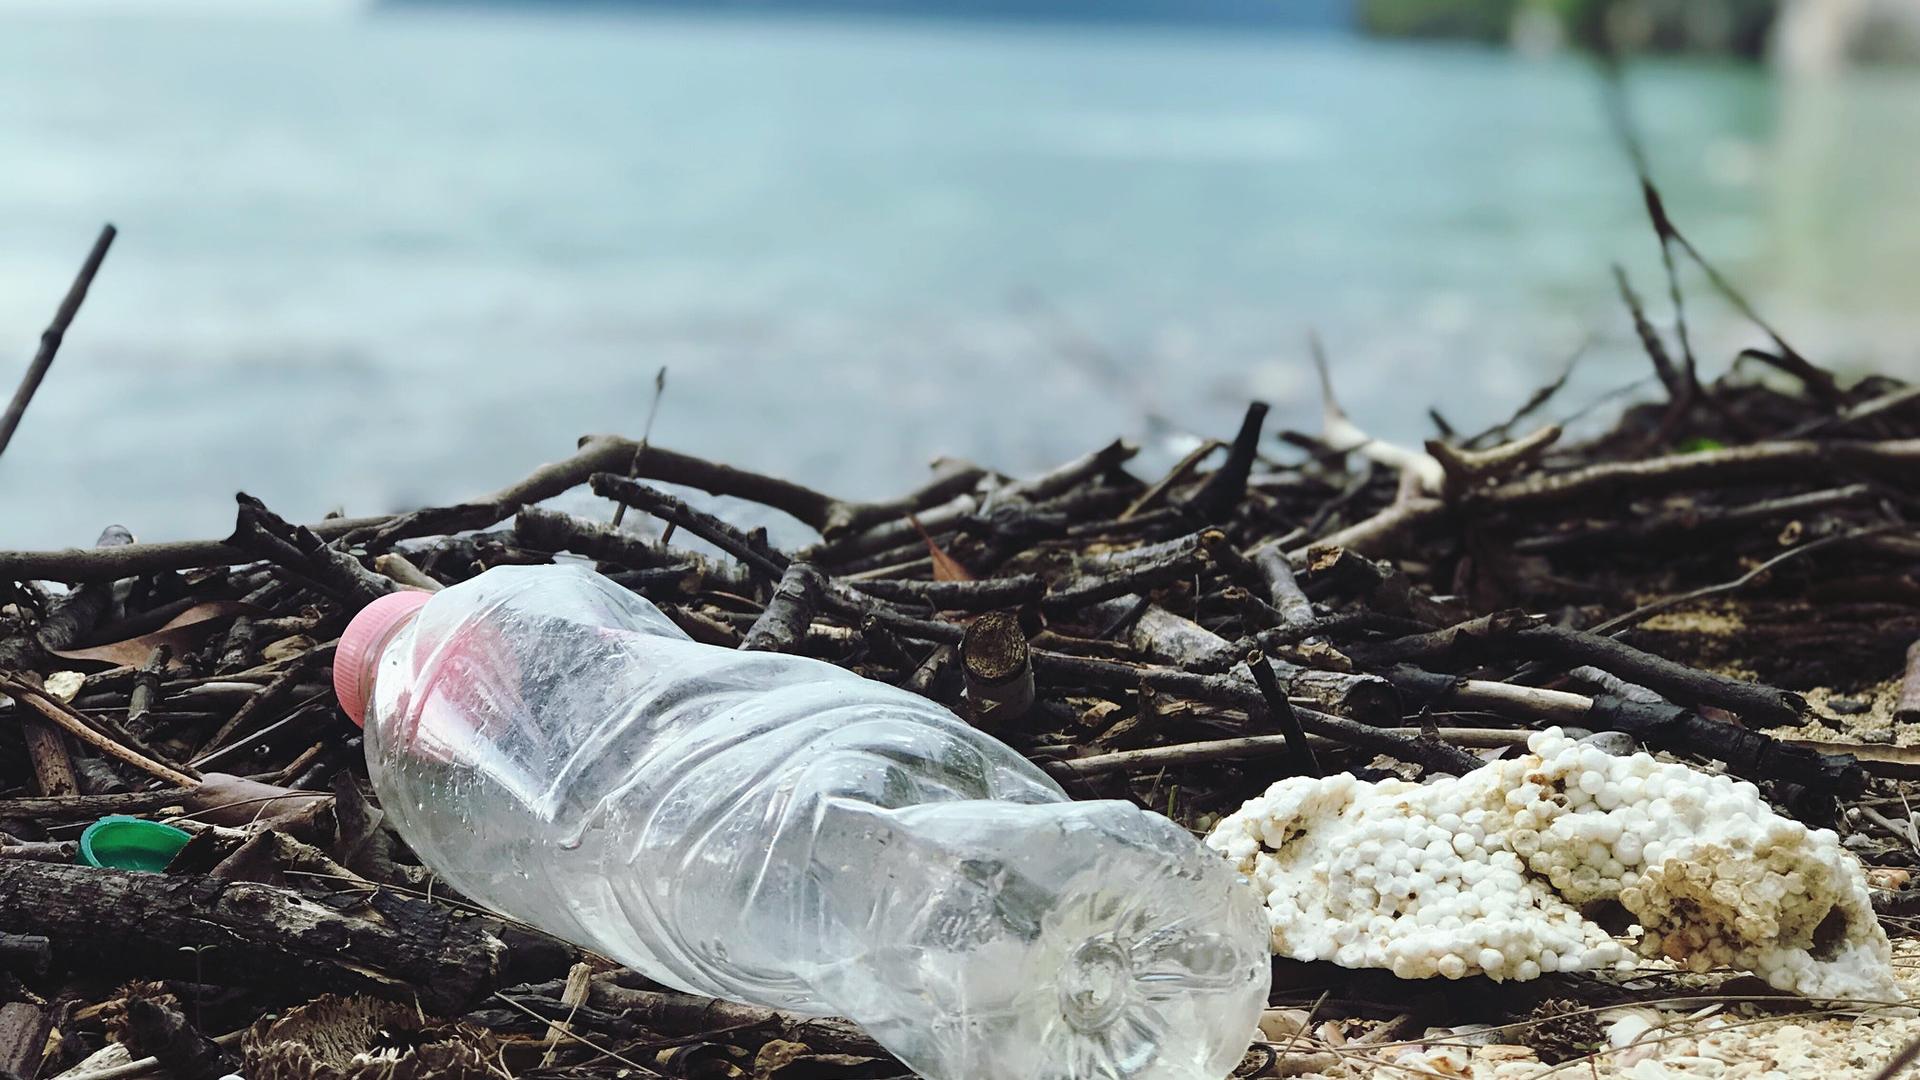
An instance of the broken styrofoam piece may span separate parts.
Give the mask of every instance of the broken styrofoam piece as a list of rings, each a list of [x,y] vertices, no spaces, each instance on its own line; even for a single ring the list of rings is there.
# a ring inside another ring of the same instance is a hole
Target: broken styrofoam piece
[[[1392,970],[1404,978],[1486,976],[1524,981],[1552,971],[1631,970],[1634,954],[1671,959],[1699,972],[1722,965],[1754,971],[1777,988],[1822,998],[1896,999],[1888,941],[1872,910],[1862,867],[1830,830],[1814,830],[1775,813],[1751,784],[1638,755],[1616,757],[1551,729],[1531,737],[1527,755],[1421,785],[1397,780],[1367,783],[1347,775],[1281,780],[1216,826],[1206,842],[1239,864],[1266,896],[1275,951],[1299,959]],[[1615,903],[1638,924],[1622,942],[1593,920]]]

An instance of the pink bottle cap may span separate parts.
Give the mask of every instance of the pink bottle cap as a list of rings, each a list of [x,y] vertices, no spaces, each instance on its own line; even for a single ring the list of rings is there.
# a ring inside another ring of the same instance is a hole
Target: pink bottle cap
[[[409,618],[435,594],[430,592],[410,589],[381,596],[356,614],[342,635],[337,646],[333,670],[333,685],[341,708],[358,725],[364,726],[367,703],[372,686],[370,675],[375,654],[387,641],[398,624]]]

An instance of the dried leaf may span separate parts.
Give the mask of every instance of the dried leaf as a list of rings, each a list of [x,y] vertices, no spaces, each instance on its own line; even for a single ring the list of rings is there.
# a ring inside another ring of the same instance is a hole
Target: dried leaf
[[[914,515],[908,515],[908,521],[927,545],[933,566],[933,580],[938,581],[967,581],[974,580],[974,576],[961,564],[942,549]]]
[[[393,834],[383,827],[384,813],[369,803],[352,774],[343,770],[333,778],[334,810],[337,830],[332,855],[342,864],[371,881],[386,882],[396,879]]]
[[[842,1054],[816,1054],[804,1043],[775,1039],[763,1044],[753,1063],[752,1074],[757,1080],[851,1080],[897,1076],[901,1071],[898,1063],[886,1059]]]
[[[67,659],[97,661],[119,666],[138,666],[144,663],[156,646],[166,644],[177,654],[191,649],[220,623],[254,611],[253,606],[235,601],[217,601],[198,604],[183,611],[159,629],[123,641],[71,650],[49,650],[50,654]]]
[[[274,641],[266,646],[261,653],[261,660],[266,663],[274,663],[302,656],[311,651],[317,644],[313,638],[305,635],[295,635]]]
[[[223,773],[205,773],[199,786],[181,794],[181,803],[199,820],[210,824],[240,827],[270,826],[302,839],[312,839],[320,827],[313,819],[317,813],[332,806],[332,797],[323,793],[299,791]]]
[[[63,703],[71,703],[85,685],[85,676],[79,672],[69,671],[60,671],[50,675],[44,680],[43,688],[51,695]]]

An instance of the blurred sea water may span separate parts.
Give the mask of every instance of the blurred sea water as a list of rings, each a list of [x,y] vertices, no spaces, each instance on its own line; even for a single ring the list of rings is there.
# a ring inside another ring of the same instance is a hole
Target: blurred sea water
[[[1646,373],[1609,272],[1622,262],[1665,320],[1664,286],[1632,176],[1607,131],[1592,70],[1580,59],[1309,35],[1096,27],[429,10],[289,18],[108,16],[0,3],[0,381],[8,392],[102,220],[123,231],[51,375],[0,465],[0,547],[85,545],[111,520],[150,540],[226,534],[240,488],[294,517],[389,511],[491,491],[598,430],[639,433],[660,365],[670,370],[656,441],[859,497],[897,493],[943,453],[1020,473],[1057,462],[1123,433],[1149,441],[1148,472],[1191,434],[1230,435],[1248,397],[1272,401],[1277,423],[1312,430],[1319,416],[1306,335],[1322,336],[1347,410],[1376,435],[1427,437],[1429,405],[1464,427],[1502,416],[1586,345],[1565,409]],[[1671,211],[1802,351],[1843,369],[1920,376],[1920,72],[1882,68],[1800,83],[1718,61],[1636,64],[1631,89]],[[1757,337],[1694,276],[1690,308],[1708,374]]]

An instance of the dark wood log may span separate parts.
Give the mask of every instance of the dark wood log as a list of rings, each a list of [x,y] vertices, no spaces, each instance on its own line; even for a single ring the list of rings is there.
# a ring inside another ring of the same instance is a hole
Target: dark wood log
[[[1515,638],[1534,655],[1573,665],[1590,664],[1684,704],[1710,704],[1739,714],[1749,726],[1795,725],[1801,722],[1808,712],[1805,700],[1798,694],[1697,669],[1660,657],[1607,637],[1556,626],[1539,626],[1520,631]]]
[[[125,1021],[122,1036],[133,1058],[152,1057],[178,1080],[216,1080],[235,1071],[235,1060],[198,1029],[178,1010],[144,996],[129,996],[125,1002]]]
[[[966,629],[960,648],[968,704],[976,724],[986,729],[997,729],[1020,720],[1032,708],[1034,701],[1034,680],[1028,641],[1017,617],[1006,612],[992,612],[975,619]]]
[[[40,1005],[27,1002],[10,1002],[0,1005],[0,1075],[18,1080],[33,1080],[39,1070],[53,1019],[52,1013]]]
[[[46,936],[66,966],[97,966],[118,978],[175,976],[263,987],[301,987],[419,1001],[428,1011],[460,1012],[495,989],[503,961],[503,943],[443,909],[406,897],[382,895],[376,919],[344,915],[283,889],[263,885],[0,859],[0,930]]]
[[[1043,769],[1061,779],[1084,779],[1116,773],[1152,774],[1162,769],[1232,762],[1245,762],[1290,757],[1293,753],[1292,745],[1285,734],[1247,736],[1124,750],[1042,762]],[[1524,747],[1530,731],[1492,728],[1439,728],[1431,733],[1421,728],[1382,729],[1415,743],[1424,738],[1432,738],[1447,746],[1499,749]],[[1343,740],[1307,734],[1308,745],[1330,752],[1354,750],[1355,746]]]
[[[0,799],[0,819],[42,821],[48,823],[64,823],[88,821],[107,814],[147,814],[166,807],[182,805],[186,792],[179,790],[155,790],[102,795],[76,795],[61,797],[21,797]]]
[[[1787,517],[1870,502],[1877,495],[1874,485],[1862,483],[1792,495],[1772,497],[1731,506],[1699,505],[1662,513],[1649,518],[1598,524],[1580,521],[1579,526],[1517,539],[1513,550],[1523,552],[1693,541],[1715,531],[1752,526]]]
[[[1292,565],[1276,544],[1263,544],[1248,554],[1247,558],[1264,580],[1268,588],[1268,599],[1273,608],[1279,613],[1283,626],[1290,628],[1310,628],[1317,620],[1310,601],[1297,582]]]
[[[1864,473],[1909,486],[1920,473],[1920,438],[1877,441],[1853,440],[1790,440],[1691,452],[1637,461],[1609,461],[1520,480],[1472,494],[1462,504],[1470,509],[1518,510],[1552,506],[1576,499],[1597,500],[1624,495],[1642,496],[1689,487],[1814,477],[1827,479],[1841,473]]]
[[[48,938],[40,935],[0,933],[0,968],[36,977],[44,975],[50,969],[52,958],[52,945]],[[70,850],[67,854],[67,861],[71,861],[72,855]],[[0,1045],[4,1045],[4,1040],[0,1040]]]
[[[46,718],[28,713],[20,716],[19,720],[34,779],[34,790],[41,796],[56,798],[78,795],[80,790],[66,734]]]
[[[126,728],[143,741],[153,735],[149,717],[160,696],[163,675],[172,655],[172,649],[163,643],[155,647],[147,660],[134,675],[127,708]]]
[[[1119,440],[1043,474],[1024,480],[1004,484],[991,491],[990,502],[1002,507],[1040,504],[1066,493],[1093,478],[1116,469],[1138,452],[1138,447],[1124,440]],[[909,544],[918,537],[919,530],[906,520],[898,519],[815,546],[802,553],[812,562],[839,571],[849,560]],[[990,499],[969,492],[915,514],[919,527],[936,538],[980,511]]]
[[[1895,721],[1905,723],[1920,723],[1920,641],[1915,641],[1907,651],[1903,675],[1894,715]]]

